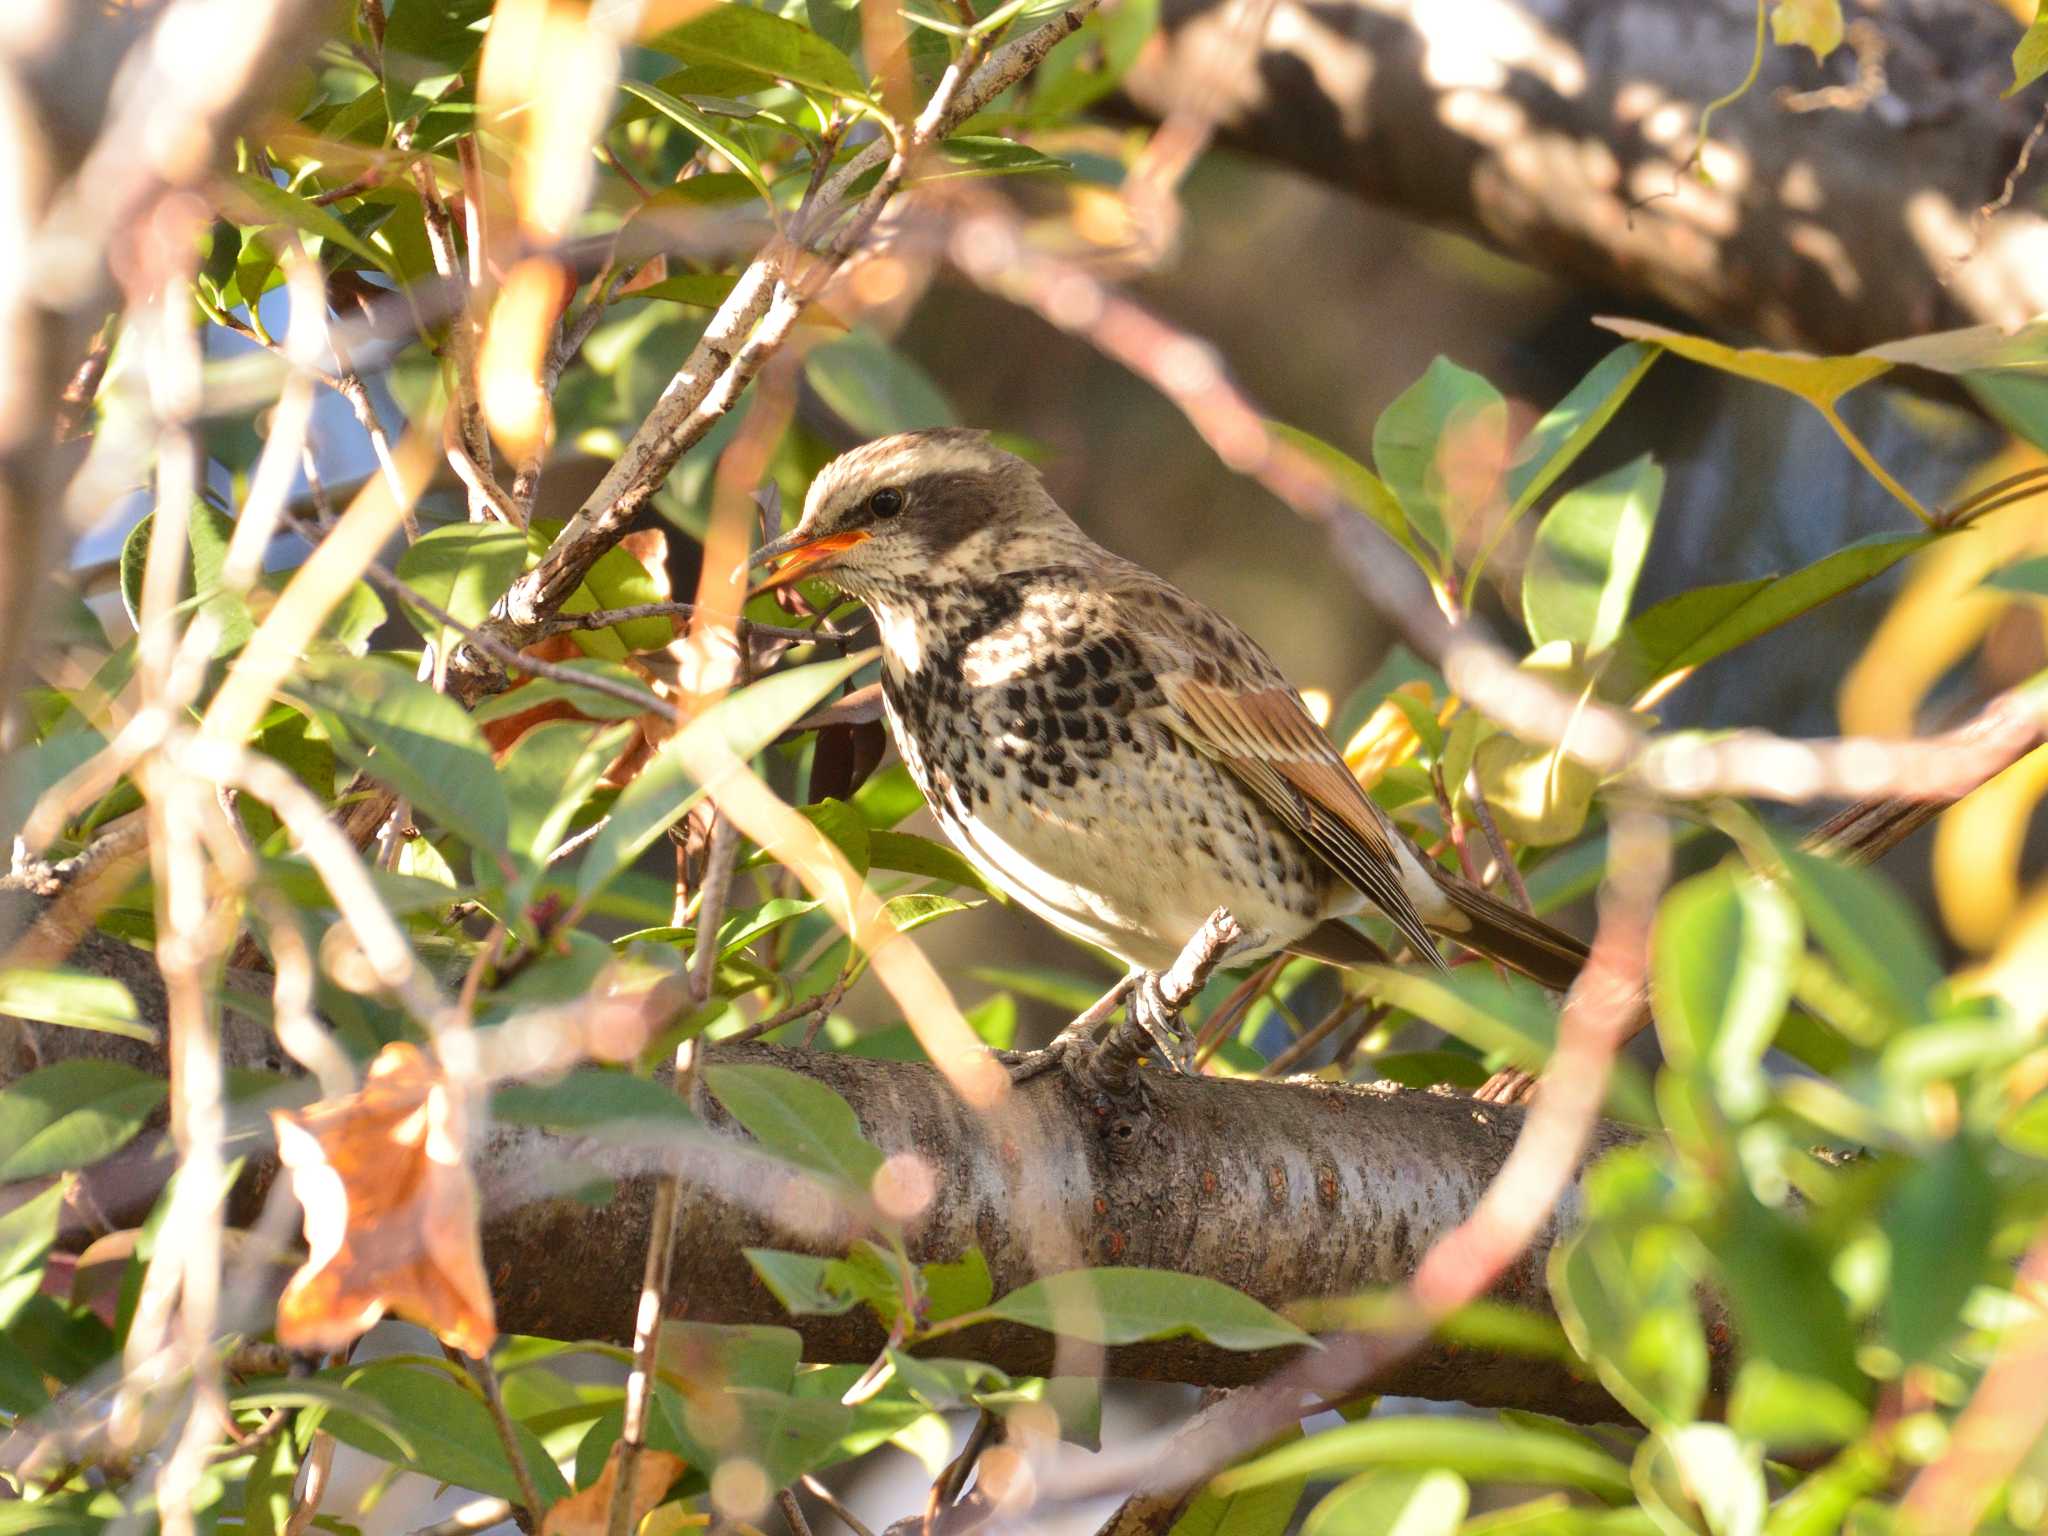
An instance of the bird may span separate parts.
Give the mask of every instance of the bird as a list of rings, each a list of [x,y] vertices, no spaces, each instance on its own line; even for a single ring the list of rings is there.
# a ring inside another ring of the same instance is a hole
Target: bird
[[[879,634],[883,711],[900,754],[945,836],[990,884],[1060,931],[1115,955],[1128,968],[1124,984],[1076,1024],[1097,1022],[1114,997],[1129,993],[1135,1018],[1185,1067],[1185,1035],[1156,990],[1159,977],[1219,907],[1236,919],[1235,964],[1290,950],[1352,963],[1385,955],[1343,918],[1376,911],[1426,964],[1445,967],[1435,934],[1563,991],[1588,957],[1580,940],[1502,901],[1426,857],[1363,789],[1285,674],[1246,631],[1168,581],[1096,543],[1048,492],[1037,469],[974,428],[934,428],[881,437],[831,459],[812,480],[797,525],[755,551],[749,565],[776,567],[759,591],[818,576],[866,607]]]

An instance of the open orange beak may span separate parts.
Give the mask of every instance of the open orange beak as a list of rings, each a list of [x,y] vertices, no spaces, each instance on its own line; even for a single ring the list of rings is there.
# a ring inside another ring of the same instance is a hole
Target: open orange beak
[[[750,591],[749,598],[787,585],[829,563],[832,558],[871,538],[869,531],[856,529],[818,537],[806,537],[798,529],[763,546],[753,554],[748,563],[749,569],[781,559],[785,562],[778,570]]]

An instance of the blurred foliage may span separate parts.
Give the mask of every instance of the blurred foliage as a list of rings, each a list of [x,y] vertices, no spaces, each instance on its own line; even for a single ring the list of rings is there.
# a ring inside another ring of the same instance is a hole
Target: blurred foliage
[[[563,1532],[602,1523],[628,1407],[614,1345],[493,1335],[463,1151],[489,1123],[618,1138],[704,1135],[656,1074],[685,1039],[723,1040],[785,1012],[768,1037],[874,1057],[923,1059],[908,1020],[863,1027],[837,1005],[868,964],[778,848],[742,848],[730,905],[712,922],[673,865],[690,857],[706,794],[652,702],[763,774],[904,932],[971,912],[991,892],[958,853],[901,828],[919,801],[901,766],[838,773],[847,742],[790,728],[867,674],[870,656],[801,630],[832,611],[829,592],[753,600],[746,617],[779,630],[772,672],[721,693],[679,682],[676,617],[643,613],[560,637],[559,669],[467,710],[438,688],[434,660],[548,552],[560,527],[471,522],[437,498],[384,584],[352,583],[246,742],[330,811],[382,785],[405,804],[368,886],[424,972],[461,979],[485,1048],[550,1010],[645,1005],[703,956],[707,992],[649,1036],[571,1038],[575,1069],[512,1073],[476,1106],[419,1048],[423,1032],[342,917],[351,902],[271,803],[236,795],[253,959],[298,976],[365,1088],[319,1099],[269,1073],[230,1075],[236,1126],[274,1107],[302,1197],[347,1231],[296,1278],[277,1328],[311,1363],[241,1370],[191,1502],[207,1529],[285,1530],[302,1469],[329,1437],[389,1468],[522,1504]],[[1661,1066],[1622,1065],[1607,1107],[1647,1133],[1591,1169],[1547,1276],[1561,1329],[1480,1303],[1443,1321],[1445,1339],[1559,1355],[1604,1384],[1638,1422],[1593,1433],[1533,1415],[1419,1416],[1359,1408],[1346,1423],[1256,1449],[1199,1493],[1174,1530],[1197,1533],[1701,1532],[1892,1531],[1905,1492],[1961,1454],[1970,1407],[2043,1330],[2043,1297],[2015,1280],[2048,1220],[2048,903],[2021,890],[2020,843],[2048,773],[2038,752],[1948,815],[1937,857],[1944,915],[1982,965],[1956,970],[1883,876],[1819,860],[1733,804],[1705,806],[1654,926],[1650,975]],[[1909,585],[1844,694],[1850,727],[1907,732],[1928,689],[2004,615],[2048,596],[2037,512],[1998,500],[2040,457],[2018,449],[1953,509],[1922,508],[1835,414],[1841,396],[1899,368],[1949,374],[2030,445],[2048,443],[2042,330],[1924,338],[1855,358],[1795,357],[1617,323],[1626,340],[1516,440],[1499,390],[1443,358],[1389,405],[1356,451],[1275,424],[1461,616],[1492,582],[1527,633],[1526,669],[1643,719],[1692,673],[1910,559]],[[870,1311],[891,1343],[868,1369],[805,1363],[795,1330],[664,1323],[644,1426],[653,1473],[632,1503],[649,1532],[758,1519],[774,1491],[894,1445],[941,1475],[963,1410],[1098,1440],[1095,1383],[1020,1378],[945,1352],[944,1339],[997,1319],[1110,1344],[1188,1335],[1234,1351],[1290,1345],[1385,1298],[1322,1299],[1286,1317],[1211,1279],[1134,1268],[1073,1271],[997,1296],[980,1252],[919,1264],[875,1196],[885,1160],[842,1098],[800,1073],[712,1058],[703,1085],[773,1165],[798,1172],[859,1219],[845,1254],[750,1250],[753,1272],[793,1316]],[[466,216],[534,218],[540,129],[478,104],[487,40],[516,8],[480,0],[398,0],[379,39],[362,19],[321,46],[289,116],[244,145],[197,258],[196,310],[259,350],[208,364],[216,389],[268,366],[289,260],[314,261],[334,297],[431,293],[436,261],[413,165]],[[671,218],[744,250],[906,89],[921,101],[967,34],[966,11],[916,0],[881,59],[871,7],[816,0],[778,8],[719,5],[627,47],[601,122],[587,203],[552,234],[584,240]],[[1665,483],[1648,458],[1587,478],[1576,464],[1664,352],[1799,397],[1900,504],[1899,528],[1792,570],[1635,602]],[[169,1209],[73,1258],[58,1236],[80,1176],[158,1123],[168,1084],[117,1061],[79,1058],[29,1072],[0,1093],[0,1419],[26,1442],[94,1418],[116,1390]],[[1476,714],[1432,667],[1400,650],[1333,712],[1331,730],[1369,791],[1431,855],[1455,867],[1493,820],[1538,911],[1583,899],[1604,867],[1607,787],[1591,770]],[[1291,961],[1214,981],[1190,1013],[1213,1074],[1260,1076],[1318,1020],[1356,1019],[1311,1060],[1326,1077],[1471,1087],[1503,1065],[1540,1070],[1558,1043],[1553,1001],[1481,968],[1328,974]],[[944,144],[924,180],[1026,175],[1048,230],[1070,236],[1121,182],[1137,150],[1085,118],[1147,40],[1157,8],[1123,0]],[[142,803],[147,786],[107,753],[128,724],[138,646],[68,600],[7,771],[6,825],[112,763],[62,819],[47,856],[73,856]],[[550,402],[556,443],[617,454],[741,272],[674,254],[575,275],[595,323]],[[835,440],[953,420],[947,396],[875,324],[818,312],[801,343],[806,412],[767,443],[765,480],[793,504]],[[178,571],[181,621],[207,637],[192,711],[202,711],[289,587],[299,548],[243,590],[227,574],[263,435],[248,410],[206,434],[215,492],[192,508]],[[0,1532],[148,1530],[167,1408],[9,1472]],[[757,397],[720,422],[653,498],[662,537],[611,548],[561,609],[572,614],[663,604],[709,528],[721,459],[764,408]],[[22,963],[0,971],[0,1012],[57,1026],[152,1039],[138,999],[109,977]],[[427,422],[459,391],[449,317],[427,302],[379,366],[407,418]],[[1102,989],[1098,965],[987,971],[966,1021],[989,1046],[1012,1045],[1019,997],[1079,1010]],[[345,1343],[385,1310],[490,1346],[505,1424],[474,1372],[427,1353],[350,1361]],[[2034,1427],[1973,1494],[1993,1531],[2048,1528],[2048,1467]],[[102,435],[132,441],[146,384],[121,351],[97,406]],[[1771,12],[1777,43],[1832,48],[1840,7],[1787,1]],[[152,941],[160,896],[147,874],[100,917],[109,934]],[[117,587],[131,624],[145,613],[153,519],[121,551]],[[338,1533],[377,1529],[376,1491],[314,1523]],[[972,25],[1024,29],[1059,7],[1020,0]],[[2022,85],[2043,67],[2038,19],[2016,61]],[[1914,1514],[1927,1527],[1974,1525],[1975,1509]],[[286,1030],[283,999],[234,1004]]]

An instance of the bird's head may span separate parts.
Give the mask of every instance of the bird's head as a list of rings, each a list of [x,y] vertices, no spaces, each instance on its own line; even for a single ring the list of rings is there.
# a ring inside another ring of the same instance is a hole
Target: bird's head
[[[752,565],[781,561],[766,587],[820,574],[859,599],[884,601],[906,590],[945,585],[1030,564],[1038,551],[1080,537],[1078,531],[1045,490],[1035,469],[1025,461],[994,446],[981,431],[949,428],[902,433],[872,441],[829,462],[812,482],[798,526],[754,553]]]

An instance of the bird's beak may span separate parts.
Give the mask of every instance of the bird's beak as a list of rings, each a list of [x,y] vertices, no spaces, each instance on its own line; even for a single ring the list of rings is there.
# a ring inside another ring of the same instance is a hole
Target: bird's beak
[[[822,536],[811,536],[799,528],[763,546],[753,554],[747,563],[748,568],[758,567],[780,559],[786,560],[782,567],[750,592],[749,597],[787,585],[869,538],[869,531],[856,529]]]

